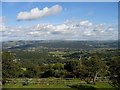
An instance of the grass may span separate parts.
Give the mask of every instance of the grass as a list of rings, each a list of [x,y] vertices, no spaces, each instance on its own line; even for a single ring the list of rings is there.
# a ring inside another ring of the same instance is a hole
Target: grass
[[[18,79],[12,78],[14,79],[6,79],[11,82],[5,84],[3,87],[4,88],[71,88],[66,85],[68,84],[72,84],[70,83],[74,84],[78,84],[76,83],[80,82],[80,79],[67,79],[69,80],[58,78],[41,78],[39,79],[35,78],[29,79],[28,78],[29,82],[28,86],[23,86],[22,83],[25,79],[21,78],[22,79]]]
[[[85,88],[97,89],[98,88],[106,88],[104,89],[108,88],[111,89],[109,88],[114,89],[116,88],[112,86],[111,85],[109,82],[98,82],[94,85],[95,84],[81,84],[69,85],[69,87],[78,89]]]
[[[106,83],[100,82],[102,83],[96,83],[96,85],[88,84],[78,84],[72,85],[58,84],[29,84],[28,86],[24,86],[21,84],[7,84],[2,87],[5,88],[79,88],[77,89],[82,88],[113,88],[109,83],[105,82]]]
[[[95,85],[91,84],[80,84],[80,80],[78,79],[67,79],[69,80],[63,79],[59,79],[50,78],[46,79],[38,79],[40,80],[36,79],[32,79],[31,84],[30,82],[27,86],[23,86],[21,81],[25,80],[23,79],[10,79],[13,81],[9,83],[6,83],[4,86],[3,84],[3,88],[78,88],[76,89],[83,88],[115,88],[108,82],[97,82]],[[16,81],[16,83],[12,82],[15,81]],[[19,81],[21,82],[18,82]],[[41,83],[38,83],[39,82]]]
[[[4,85],[3,88],[70,88],[70,87],[63,84],[29,84],[28,86],[24,86],[21,84],[15,84],[17,85],[13,84],[6,84],[8,85]]]
[[[97,88],[113,88],[113,86],[110,86],[112,85],[108,82],[97,82],[99,83],[96,83],[96,85],[93,85]]]

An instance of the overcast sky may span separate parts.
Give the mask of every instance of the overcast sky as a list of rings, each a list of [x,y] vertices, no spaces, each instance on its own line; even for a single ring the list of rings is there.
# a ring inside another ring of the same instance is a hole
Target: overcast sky
[[[50,2],[47,3],[43,2],[37,2],[39,3],[31,2],[3,2],[2,5],[2,15],[0,18],[0,32],[2,32],[2,39],[5,40],[117,40],[118,38],[118,17],[118,9],[117,2],[105,2],[101,3],[95,2],[97,3],[89,2],[79,2],[73,3],[68,2],[64,3],[60,2],[59,3],[55,2],[56,3]]]

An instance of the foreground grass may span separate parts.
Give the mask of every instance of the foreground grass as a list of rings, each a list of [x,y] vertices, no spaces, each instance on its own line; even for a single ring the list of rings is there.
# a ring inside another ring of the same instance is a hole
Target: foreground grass
[[[70,88],[70,87],[66,85],[71,84],[78,84],[80,81],[80,79],[69,79],[65,80],[67,79],[55,78],[45,78],[39,79],[35,78],[37,79],[33,78],[32,79],[28,79],[30,83],[26,86],[23,86],[22,83],[24,79],[10,79],[9,78],[10,82],[5,84],[4,86],[3,84],[3,88]]]
[[[65,85],[51,84],[52,85],[44,84],[30,84],[27,86],[22,86],[22,84],[18,84],[14,85],[15,84],[11,84],[7,85],[4,85],[3,88],[70,88],[70,87]]]
[[[19,83],[20,84],[7,84],[2,87],[5,88],[77,88],[75,89],[84,88],[113,88],[115,87],[111,86],[111,84],[107,82],[100,82],[96,83],[96,85],[90,84],[72,84],[68,85],[64,84],[30,84],[27,86],[23,86],[23,85]]]
[[[95,88],[93,89],[98,88],[114,88],[115,89],[115,87],[114,87],[108,82],[98,82],[94,85],[95,84],[80,84],[68,85],[69,87],[78,89],[83,88]]]

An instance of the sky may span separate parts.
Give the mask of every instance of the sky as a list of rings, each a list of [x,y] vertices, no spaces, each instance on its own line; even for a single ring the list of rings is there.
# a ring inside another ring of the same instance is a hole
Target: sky
[[[119,0],[0,0],[3,2],[119,2]]]
[[[118,38],[118,3],[116,2],[2,2],[2,15],[0,18],[0,32],[2,33],[1,37],[3,41],[6,40],[117,40]]]

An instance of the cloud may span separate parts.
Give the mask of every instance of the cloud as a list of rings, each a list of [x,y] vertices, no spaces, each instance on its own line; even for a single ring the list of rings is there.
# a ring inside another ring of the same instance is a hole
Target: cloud
[[[0,17],[0,23],[3,23],[3,17]]]
[[[1,31],[3,32],[3,37],[7,37],[12,39],[16,38],[15,37],[19,39],[21,38],[22,39],[26,39],[24,40],[33,39],[31,40],[35,39],[36,40],[40,39],[38,40],[44,39],[48,40],[50,39],[52,40],[57,39],[61,39],[78,40],[104,40],[117,39],[118,35],[118,31],[115,27],[111,25],[112,26],[103,23],[97,24],[94,23],[88,20],[84,21],[80,21],[75,23],[75,22],[72,23],[71,21],[67,20],[69,22],[65,23],[64,22],[58,25],[50,24],[38,24],[34,26],[28,26],[24,27],[20,26],[16,27],[10,27],[4,26],[6,27],[5,30]]]
[[[6,27],[2,24],[0,24],[0,31],[2,31],[6,29]]]
[[[82,20],[81,22],[80,20],[80,25],[82,26],[86,26],[84,27],[88,26],[92,26],[93,24],[88,20]]]
[[[61,11],[62,9],[62,7],[58,5],[55,5],[51,7],[50,8],[46,7],[41,10],[42,9],[36,8],[31,9],[31,11],[29,12],[23,11],[25,12],[19,12],[17,16],[17,20],[32,20],[40,18],[51,15],[53,15]]]
[[[2,17],[0,17],[0,31],[7,29],[6,28],[4,24],[5,19]]]

